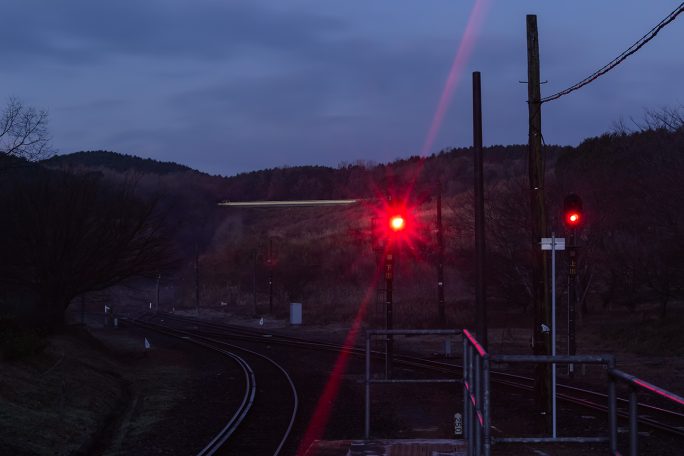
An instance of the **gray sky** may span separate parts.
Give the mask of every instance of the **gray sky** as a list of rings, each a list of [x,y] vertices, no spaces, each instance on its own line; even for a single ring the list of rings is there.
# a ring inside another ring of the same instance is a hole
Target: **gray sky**
[[[60,153],[101,149],[182,163],[210,173],[229,175],[244,171],[287,165],[318,164],[332,166],[361,159],[383,162],[421,153],[446,81],[475,3],[470,0],[133,0],[4,0],[0,18],[0,98],[18,97],[28,104],[49,110],[53,143]],[[527,139],[526,85],[518,82],[526,79],[525,14],[538,14],[542,76],[542,95],[550,95],[573,84],[614,58],[673,10],[680,3],[656,0],[543,0],[480,0],[479,21],[470,26],[473,46],[462,67],[441,128],[427,148],[428,154],[446,147],[472,145],[471,71],[482,71],[485,145],[526,143]],[[544,105],[543,130],[546,143],[577,145],[582,139],[609,131],[617,119],[641,118],[644,109],[684,104],[684,56],[684,17],[680,17],[644,48],[613,71],[578,92]]]

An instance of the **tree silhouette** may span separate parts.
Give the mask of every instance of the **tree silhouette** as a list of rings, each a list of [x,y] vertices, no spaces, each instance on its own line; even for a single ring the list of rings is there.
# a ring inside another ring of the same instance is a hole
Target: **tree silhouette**
[[[0,154],[12,157],[33,161],[44,158],[50,153],[49,140],[50,140],[47,128],[48,114],[46,110],[39,110],[25,105],[19,100],[15,98],[10,98],[0,116]]]
[[[3,192],[0,198],[0,213],[11,214],[0,226],[0,247],[5,257],[0,264],[0,280],[5,296],[20,296],[20,302],[5,300],[5,306],[17,309],[46,326],[53,327],[62,323],[64,312],[74,298],[86,292],[102,290],[135,277],[153,277],[172,266],[171,247],[163,227],[163,218],[156,212],[154,201],[146,201],[135,196],[135,182],[107,183],[96,173],[74,175],[62,172],[37,169],[22,173],[2,182]]]

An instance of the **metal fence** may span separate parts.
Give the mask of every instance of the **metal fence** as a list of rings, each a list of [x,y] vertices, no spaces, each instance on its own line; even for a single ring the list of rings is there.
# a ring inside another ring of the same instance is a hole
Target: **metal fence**
[[[637,391],[642,390],[655,395],[669,402],[682,406],[684,405],[684,398],[624,372],[614,368],[609,370],[610,381],[613,385],[616,381],[625,383],[629,389],[629,404],[628,408],[629,420],[629,456],[638,456],[638,412]],[[613,454],[619,454],[616,449],[612,448]],[[615,396],[612,400],[615,401]]]
[[[490,430],[491,426],[490,409],[490,364],[489,355],[472,334],[464,328],[463,335],[464,352],[463,357],[463,381],[464,403],[464,435],[468,456],[481,455],[489,456],[491,451],[491,439]]]
[[[684,406],[684,398],[615,368],[615,359],[613,355],[576,355],[570,356],[489,354],[469,330],[461,331],[455,330],[370,330],[366,332],[365,417],[365,438],[369,440],[370,430],[370,385],[374,383],[456,383],[460,380],[451,378],[415,379],[371,378],[371,338],[375,336],[414,335],[463,335],[463,394],[464,398],[463,433],[468,456],[490,456],[492,445],[499,443],[566,443],[583,444],[608,443],[609,455],[620,456],[617,447],[617,402],[616,387],[619,382],[625,384],[629,390],[628,412],[629,418],[629,456],[638,456],[638,408],[637,395],[639,391],[647,392],[679,406]],[[607,367],[608,436],[558,436],[554,429],[553,436],[527,437],[491,437],[491,429],[490,366],[495,363],[558,364],[594,364],[603,365]]]
[[[366,333],[366,348],[365,371],[365,423],[364,430],[366,439],[370,439],[370,385],[373,384],[419,383],[458,383],[462,380],[455,378],[400,379],[388,378],[371,378],[371,338],[378,336],[410,335],[414,336],[425,335],[432,335],[455,336],[462,334],[460,330],[368,330]]]
[[[608,388],[608,403],[609,429],[608,436],[576,436],[560,437],[554,435],[550,437],[515,437],[495,438],[491,437],[490,388],[490,364],[496,363],[593,364],[604,364],[612,371],[615,366],[614,356],[610,355],[586,355],[564,356],[530,355],[490,355],[469,331],[463,329],[464,341],[464,365],[463,369],[464,397],[464,411],[465,435],[468,456],[489,456],[493,443],[582,443],[586,444],[608,442],[611,454],[617,454],[616,447],[617,433],[615,383],[609,379]]]

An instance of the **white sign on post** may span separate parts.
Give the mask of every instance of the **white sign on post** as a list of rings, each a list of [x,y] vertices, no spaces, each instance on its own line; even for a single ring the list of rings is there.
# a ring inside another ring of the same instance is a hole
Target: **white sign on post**
[[[554,239],[555,241],[555,250],[565,250],[565,238],[541,238],[540,246],[541,244],[541,250],[553,250]]]

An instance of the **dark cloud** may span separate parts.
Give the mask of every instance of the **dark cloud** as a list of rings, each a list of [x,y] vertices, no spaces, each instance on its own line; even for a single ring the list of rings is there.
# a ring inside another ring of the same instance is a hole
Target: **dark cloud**
[[[163,0],[121,0],[104,2],[87,0],[47,1],[28,0],[12,2],[2,10],[3,25],[0,29],[0,52],[7,58],[17,61],[28,61],[34,59],[47,59],[70,64],[96,62],[118,54],[143,56],[152,58],[169,57],[186,57],[215,60],[262,48],[286,52],[295,49],[299,52],[329,35],[343,31],[344,25],[341,21],[324,15],[298,11],[277,11],[266,9],[253,1],[229,1],[223,2]]]
[[[470,11],[471,2],[416,2],[410,1],[348,2],[257,0],[59,0],[9,0],[3,3],[0,19],[0,53],[3,57],[0,88],[50,110],[55,145],[63,151],[102,148],[181,162],[211,172],[229,173],[265,167],[314,163],[332,165],[357,159],[387,160],[418,153],[429,128]],[[600,67],[659,20],[660,12],[646,21],[634,13],[652,11],[636,2],[586,2],[592,14],[580,15],[577,6],[527,1],[492,3],[451,102],[441,130],[431,150],[472,144],[470,83],[472,70],[482,71],[485,143],[521,143],[527,140],[527,86],[526,51],[524,15],[530,10],[540,9],[540,38],[544,95],[563,89]],[[682,75],[682,64],[669,54],[683,32],[677,23],[615,71],[577,93],[545,106],[543,123],[546,142],[576,144],[584,137],[607,130],[615,119],[640,115],[644,108],[684,101],[677,75]],[[616,4],[624,9],[619,22],[611,13]]]

